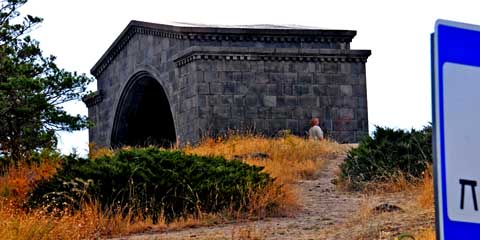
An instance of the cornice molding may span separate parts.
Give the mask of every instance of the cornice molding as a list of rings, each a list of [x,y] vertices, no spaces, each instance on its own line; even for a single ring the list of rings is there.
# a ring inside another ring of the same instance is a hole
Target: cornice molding
[[[344,50],[322,49],[313,50],[309,49],[302,50],[302,49],[279,48],[275,49],[257,49],[257,50],[249,48],[236,48],[202,47],[192,47],[174,56],[174,61],[177,67],[181,67],[192,62],[202,60],[231,61],[282,61],[305,62],[360,62],[365,63],[372,52],[369,50]]]
[[[98,92],[93,92],[93,93],[86,96],[82,98],[82,100],[86,105],[89,108],[94,106],[98,104],[103,101],[103,95],[101,92],[97,91]]]

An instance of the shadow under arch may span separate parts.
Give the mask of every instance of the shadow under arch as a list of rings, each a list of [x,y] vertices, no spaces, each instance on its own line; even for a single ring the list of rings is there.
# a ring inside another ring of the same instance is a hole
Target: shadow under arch
[[[147,72],[142,71],[131,77],[120,96],[115,115],[111,138],[111,147],[116,148],[124,146],[148,146],[152,145],[164,147],[169,147],[175,144],[176,138],[175,125],[171,109],[166,92],[159,82],[151,75]]]

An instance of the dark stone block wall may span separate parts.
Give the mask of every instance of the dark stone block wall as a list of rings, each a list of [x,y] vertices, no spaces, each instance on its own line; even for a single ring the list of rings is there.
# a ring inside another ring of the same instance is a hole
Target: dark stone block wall
[[[155,79],[164,91],[171,109],[151,109],[159,114],[171,114],[174,121],[174,128],[178,140],[182,143],[195,143],[203,136],[221,133],[229,130],[252,131],[272,136],[280,130],[289,129],[295,134],[304,135],[307,130],[310,118],[319,117],[323,128],[331,138],[343,142],[355,142],[368,133],[368,121],[365,64],[371,51],[365,50],[350,50],[350,43],[355,35],[355,31],[307,29],[294,29],[286,27],[254,28],[182,27],[132,21],[92,69],[92,74],[97,77],[98,91],[84,99],[89,109],[89,117],[94,124],[89,131],[90,141],[99,146],[121,145],[120,136],[125,135],[131,124],[126,119],[133,116],[141,101],[144,78]]]

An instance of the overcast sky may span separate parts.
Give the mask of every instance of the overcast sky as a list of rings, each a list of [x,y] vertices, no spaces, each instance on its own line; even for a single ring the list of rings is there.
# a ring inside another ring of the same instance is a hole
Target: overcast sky
[[[45,18],[43,24],[32,34],[39,41],[45,53],[57,56],[57,63],[68,70],[88,73],[91,68],[125,27],[132,19],[153,22],[187,22],[211,24],[294,24],[333,29],[342,29],[357,30],[357,35],[350,46],[354,49],[372,49],[372,54],[367,63],[367,83],[370,130],[376,125],[398,128],[419,128],[431,121],[430,81],[430,48],[429,35],[433,31],[435,21],[440,18],[476,24],[480,24],[479,3],[475,1],[463,0],[448,1],[436,0],[429,1],[415,0],[390,1],[380,0],[318,0],[314,1],[246,0],[236,1],[218,0],[171,0],[167,1],[155,0],[30,0],[23,8],[21,12]],[[87,150],[88,136],[87,131],[72,133],[62,133],[59,146],[65,154],[74,148],[83,153]],[[87,110],[83,103],[74,103],[65,107],[72,113],[87,114]]]

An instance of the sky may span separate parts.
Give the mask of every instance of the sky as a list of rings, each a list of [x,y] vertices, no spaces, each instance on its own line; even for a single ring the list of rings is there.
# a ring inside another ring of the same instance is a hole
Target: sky
[[[275,0],[246,0],[238,1],[216,0],[172,0],[168,1],[158,0],[29,0],[27,4],[21,9],[22,13],[41,17],[45,20],[31,35],[40,41],[40,45],[45,54],[55,55],[59,66],[68,70],[89,74],[91,68],[131,20],[136,20],[159,23],[172,22],[186,22],[208,24],[237,25],[260,24],[296,24],[331,29],[357,30],[357,35],[351,44],[351,49],[369,49],[373,52],[367,63],[367,87],[370,130],[373,130],[375,125],[406,129],[419,128],[431,122],[430,55],[430,37],[437,19],[445,19],[470,23],[480,25],[480,2],[468,0],[445,1],[441,0],[404,0],[400,1],[372,0],[318,0],[314,1],[302,0],[291,1]],[[86,153],[88,146],[88,132],[85,130],[71,133],[60,133],[59,149],[64,153],[75,151],[82,154]],[[87,109],[82,102],[73,102],[64,106],[72,114],[87,114]],[[90,86],[91,91],[96,89],[96,82]]]

